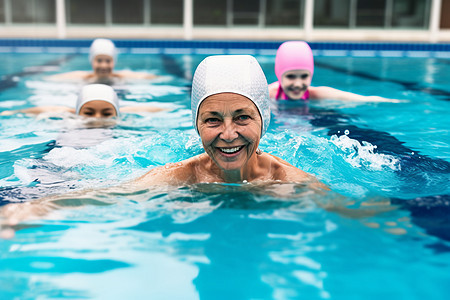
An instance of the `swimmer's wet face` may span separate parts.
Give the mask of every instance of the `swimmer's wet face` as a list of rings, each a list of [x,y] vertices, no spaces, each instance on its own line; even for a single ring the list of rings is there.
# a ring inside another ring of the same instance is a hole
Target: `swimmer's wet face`
[[[114,61],[112,57],[107,55],[97,55],[92,61],[92,67],[96,75],[101,78],[106,78],[112,75],[113,70],[114,66]]]
[[[258,110],[254,103],[244,96],[233,93],[221,93],[207,97],[200,105],[197,123],[198,129],[204,149],[217,166],[225,171],[242,169],[255,154],[259,144],[261,133],[262,121]]]
[[[281,86],[284,92],[288,98],[294,100],[300,100],[310,85],[312,78],[310,71],[306,70],[292,70],[286,72],[282,75]]]
[[[110,103],[106,101],[100,100],[94,100],[86,103],[82,106],[79,112],[80,117],[81,116],[99,118],[103,118],[116,117],[117,113],[113,105]]]

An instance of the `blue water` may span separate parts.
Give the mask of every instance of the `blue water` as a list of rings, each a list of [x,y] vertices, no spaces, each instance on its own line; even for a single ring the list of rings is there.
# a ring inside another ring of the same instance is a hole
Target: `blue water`
[[[116,68],[152,72],[161,76],[157,81],[115,86],[124,105],[147,104],[169,109],[159,113],[124,116],[113,128],[85,129],[82,121],[74,117],[49,115],[36,117],[17,115],[0,117],[0,204],[22,202],[11,215],[20,221],[13,238],[0,241],[0,299],[371,299],[446,299],[449,293],[450,269],[450,141],[448,112],[450,108],[450,60],[411,58],[317,57],[313,85],[326,85],[353,92],[407,100],[402,103],[344,103],[329,99],[298,106],[284,101],[274,106],[270,128],[261,142],[261,148],[316,176],[332,189],[326,194],[314,193],[306,187],[277,184],[266,186],[212,184],[161,190],[153,189],[136,193],[124,191],[102,192],[101,187],[114,186],[143,174],[153,167],[188,158],[203,151],[191,123],[189,96],[191,76],[204,55],[140,55],[122,54]],[[44,77],[59,72],[90,68],[84,55],[46,54],[1,54],[0,111],[42,105],[74,105],[79,85],[47,82]],[[72,196],[54,203],[40,198],[53,194],[66,194],[77,190],[91,190],[87,197]],[[272,56],[257,56],[270,82],[275,80]],[[290,196],[281,195],[288,189]]]

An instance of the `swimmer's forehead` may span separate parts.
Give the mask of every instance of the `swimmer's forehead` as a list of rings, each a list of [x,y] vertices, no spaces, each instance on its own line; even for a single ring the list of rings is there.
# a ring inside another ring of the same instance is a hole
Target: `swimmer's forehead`
[[[111,103],[107,101],[103,100],[89,100],[89,101],[83,104],[82,107],[86,107],[90,106],[90,107],[94,106],[98,107],[98,106],[115,109],[114,105]]]
[[[239,102],[233,102],[233,106],[232,110],[237,112],[247,110],[249,109],[254,110],[259,113],[258,108],[252,100],[245,96],[236,93],[232,93],[226,92],[228,93],[220,93],[209,96],[200,104],[199,111],[200,114],[219,111],[223,109],[224,105],[226,106],[230,101],[236,100]]]
[[[110,55],[106,54],[98,54],[97,56],[96,54],[94,58],[96,59],[100,58],[101,59],[109,59],[114,60],[114,57]]]

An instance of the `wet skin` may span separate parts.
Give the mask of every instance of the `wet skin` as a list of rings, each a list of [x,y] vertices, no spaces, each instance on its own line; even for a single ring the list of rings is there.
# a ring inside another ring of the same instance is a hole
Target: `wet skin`
[[[292,70],[284,73],[282,77],[281,86],[284,92],[288,97],[289,99],[294,100],[300,100],[310,85],[312,78],[310,72],[306,70]]]
[[[258,110],[253,102],[244,96],[232,93],[222,93],[210,96],[200,105],[197,123],[199,133],[205,150],[217,166],[224,171],[236,171],[253,166],[256,162],[255,153],[258,147],[261,135],[262,122]]]
[[[101,100],[94,100],[88,102],[81,107],[79,114],[81,116],[97,118],[106,118],[113,117],[117,116],[117,113],[114,107],[111,103]]]

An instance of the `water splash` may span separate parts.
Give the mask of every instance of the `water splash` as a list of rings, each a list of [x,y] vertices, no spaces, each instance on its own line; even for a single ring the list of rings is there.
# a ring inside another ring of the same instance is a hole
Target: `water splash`
[[[377,146],[364,141],[361,143],[354,139],[348,137],[349,132],[347,129],[344,135],[339,136],[335,135],[331,136],[330,141],[333,145],[337,146],[342,153],[340,155],[349,163],[354,167],[359,168],[363,167],[372,170],[380,171],[386,168],[396,171],[400,170],[400,161],[393,156],[374,152]]]

